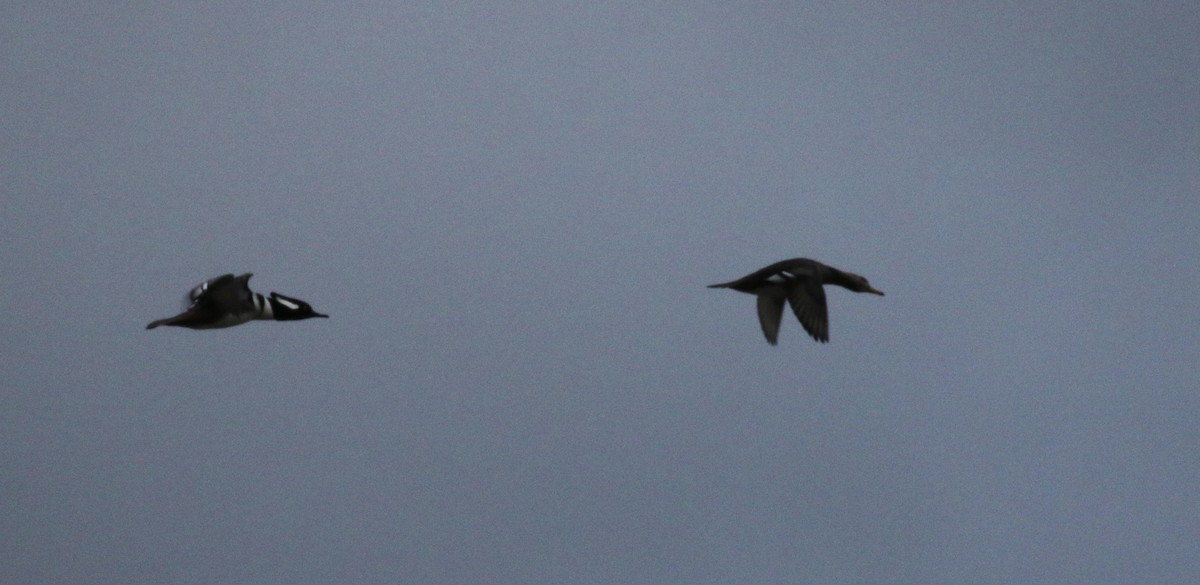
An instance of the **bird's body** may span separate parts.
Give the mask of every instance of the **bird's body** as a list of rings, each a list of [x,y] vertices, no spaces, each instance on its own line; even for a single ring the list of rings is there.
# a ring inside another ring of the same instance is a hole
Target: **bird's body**
[[[204,281],[190,291],[186,300],[189,304],[183,312],[173,317],[153,321],[145,328],[152,329],[162,325],[184,327],[194,329],[213,329],[231,327],[253,320],[275,320],[282,321],[307,319],[315,317],[328,318],[323,314],[317,313],[305,302],[273,292],[268,296],[249,290],[248,282],[253,274],[247,273],[236,277],[230,273]]]
[[[709,288],[727,288],[756,296],[759,320],[764,334],[770,344],[777,344],[784,302],[788,303],[804,328],[816,341],[824,343],[829,341],[828,311],[823,285],[830,284],[841,286],[855,292],[865,292],[883,296],[884,292],[873,289],[864,277],[843,271],[810,259],[796,258],[775,263],[736,280],[725,283],[710,285]]]

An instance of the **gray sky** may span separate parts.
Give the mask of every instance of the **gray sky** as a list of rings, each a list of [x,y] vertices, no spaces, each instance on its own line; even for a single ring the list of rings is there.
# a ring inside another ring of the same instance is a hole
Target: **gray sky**
[[[1200,302],[1200,7],[1193,2],[949,6],[937,4],[637,3],[174,4],[9,3],[0,9],[3,305],[8,318],[0,349],[0,583],[1021,583],[1194,583],[1200,580]],[[751,296],[703,288],[796,255],[866,275],[886,298],[830,290],[832,343],[817,345],[789,318],[774,349],[762,340]],[[199,332],[142,327],[177,310],[180,296],[198,280],[228,272],[255,272],[252,288],[299,296],[332,319]]]

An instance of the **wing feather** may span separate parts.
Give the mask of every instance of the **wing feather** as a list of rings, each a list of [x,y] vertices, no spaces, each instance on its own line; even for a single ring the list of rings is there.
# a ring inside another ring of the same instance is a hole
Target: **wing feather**
[[[793,311],[805,330],[818,342],[828,342],[829,338],[828,312],[825,294],[822,285],[817,282],[810,281],[802,283],[789,289],[787,299]]]
[[[776,345],[778,338],[782,317],[784,301],[784,296],[780,290],[768,290],[757,295],[757,311],[762,330],[768,342],[772,345]]]

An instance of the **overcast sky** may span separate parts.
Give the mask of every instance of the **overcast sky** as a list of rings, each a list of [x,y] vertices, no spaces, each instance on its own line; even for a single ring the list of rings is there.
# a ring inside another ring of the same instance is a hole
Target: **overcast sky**
[[[1200,581],[1200,6],[1194,2],[954,3],[644,2],[146,3],[6,3],[0,10],[0,261],[5,322],[0,355],[0,583],[824,584],[1192,584]],[[831,344],[815,344],[787,314],[777,348],[763,341],[751,296],[705,287],[799,255],[867,276],[886,298],[830,288]],[[143,326],[179,311],[180,297],[198,280],[253,271],[252,288],[304,298],[331,319],[198,331]]]

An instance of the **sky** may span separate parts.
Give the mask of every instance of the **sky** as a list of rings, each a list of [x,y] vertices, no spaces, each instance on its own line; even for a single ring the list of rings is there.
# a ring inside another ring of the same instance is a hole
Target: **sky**
[[[0,582],[12,583],[851,584],[1180,584],[1200,582],[1200,302],[1200,6],[1193,2],[985,3],[415,2],[7,3],[0,9],[0,225],[4,335],[0,340]],[[704,288],[790,257],[809,257],[867,277],[885,298],[830,287],[831,343],[815,344],[787,314],[777,348],[763,341],[750,295]],[[249,272],[253,289],[298,297],[332,318],[204,331],[144,326],[175,313],[190,286],[214,275]]]

